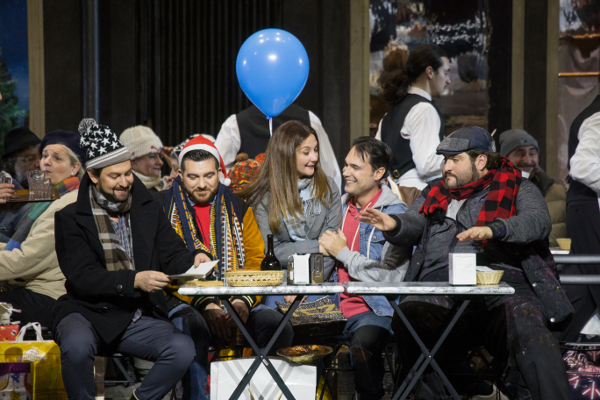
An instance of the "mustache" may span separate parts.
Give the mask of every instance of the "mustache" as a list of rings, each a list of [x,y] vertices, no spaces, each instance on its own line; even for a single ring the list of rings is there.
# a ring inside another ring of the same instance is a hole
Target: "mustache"
[[[449,172],[445,172],[447,173],[444,173],[443,177],[445,180],[448,176],[452,176],[456,178],[458,177],[456,175]]]
[[[131,186],[124,187],[122,186],[117,186],[112,190],[119,190],[128,191],[130,190]]]

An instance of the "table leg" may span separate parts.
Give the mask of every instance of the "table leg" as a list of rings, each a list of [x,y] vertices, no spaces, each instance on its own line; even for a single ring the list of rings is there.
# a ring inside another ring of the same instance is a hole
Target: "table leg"
[[[289,389],[269,360],[267,355],[289,320],[299,305],[303,295],[297,295],[295,299],[281,321],[269,342],[263,351],[260,349],[252,338],[238,314],[230,302],[229,297],[221,298],[225,308],[250,344],[257,356],[255,360],[242,379],[231,396],[229,400],[235,400],[239,398],[252,377],[256,372],[262,362],[281,390],[284,396],[289,400],[295,400]]]
[[[436,371],[455,400],[460,400],[460,397],[437,363],[433,358],[468,305],[470,300],[466,299],[461,301],[456,302],[454,306],[450,311],[444,322],[441,326],[442,332],[434,347],[429,351],[398,305],[394,301],[390,301],[391,305],[409,331],[411,335],[420,347],[422,353],[402,384],[395,394],[392,400],[403,400],[407,398],[413,388],[420,379],[429,364]]]

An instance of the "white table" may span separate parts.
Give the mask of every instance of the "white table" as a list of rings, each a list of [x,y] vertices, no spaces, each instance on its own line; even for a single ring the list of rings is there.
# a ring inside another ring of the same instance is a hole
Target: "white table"
[[[298,306],[304,295],[327,295],[340,293],[344,292],[344,285],[336,283],[325,283],[317,285],[287,285],[259,287],[233,287],[229,286],[217,287],[180,287],[178,293],[182,295],[198,295],[215,296],[220,299],[242,333],[253,349],[257,356],[250,368],[246,373],[231,396],[230,400],[238,399],[258,369],[259,365],[263,363],[285,396],[289,400],[295,400],[285,383],[270,362],[267,355],[278,337]],[[297,295],[289,309],[284,316],[266,347],[262,350],[258,347],[230,302],[230,298],[236,295]]]
[[[437,372],[454,399],[460,400],[460,397],[447,378],[437,363],[433,358],[468,305],[471,299],[478,296],[512,295],[516,290],[503,282],[497,285],[455,286],[445,282],[425,282],[377,283],[348,282],[345,286],[348,293],[360,295],[374,294],[387,296],[391,305],[419,346],[422,353],[402,384],[394,395],[393,400],[406,399],[415,385],[420,380],[425,370],[429,364]],[[448,324],[444,327],[439,339],[431,349],[427,348],[397,304],[394,300],[398,295],[421,295],[426,296],[439,295],[452,296],[456,301],[447,318]]]

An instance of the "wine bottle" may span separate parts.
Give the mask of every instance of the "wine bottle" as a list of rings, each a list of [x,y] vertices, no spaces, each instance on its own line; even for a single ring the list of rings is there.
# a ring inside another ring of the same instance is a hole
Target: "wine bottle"
[[[265,257],[261,263],[261,270],[281,270],[281,265],[274,253],[273,239],[273,235],[269,234],[268,237],[268,248],[267,253]]]

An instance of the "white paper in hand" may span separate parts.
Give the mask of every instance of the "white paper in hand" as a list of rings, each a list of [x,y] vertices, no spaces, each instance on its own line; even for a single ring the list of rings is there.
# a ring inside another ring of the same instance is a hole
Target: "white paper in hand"
[[[200,263],[198,267],[193,266],[187,271],[183,274],[173,275],[168,276],[172,279],[204,279],[212,270],[218,262],[218,260],[214,261],[211,261],[203,263]]]

